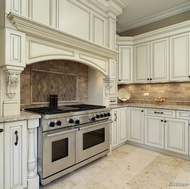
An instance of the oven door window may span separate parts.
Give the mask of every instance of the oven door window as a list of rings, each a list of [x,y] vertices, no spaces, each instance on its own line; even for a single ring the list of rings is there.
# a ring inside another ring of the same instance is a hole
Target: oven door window
[[[102,129],[95,130],[88,132],[84,133],[83,136],[83,150],[85,150],[92,147],[102,143],[105,142],[105,128],[100,128]]]
[[[66,138],[64,139],[63,139],[56,141],[52,142],[52,162],[62,159],[68,156],[68,146],[69,142],[68,140],[70,139]]]

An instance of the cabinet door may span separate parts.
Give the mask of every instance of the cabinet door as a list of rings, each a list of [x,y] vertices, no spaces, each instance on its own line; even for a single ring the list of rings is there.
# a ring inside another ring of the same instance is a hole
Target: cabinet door
[[[139,143],[144,143],[144,136],[143,132],[144,128],[144,110],[140,108],[131,108],[129,109],[129,113],[128,120],[129,118],[128,131],[128,140],[131,141]]]
[[[179,35],[175,36],[170,38],[170,80],[177,81],[188,81],[190,80],[189,75],[190,77],[189,63],[190,65],[189,54],[189,33],[181,35]]]
[[[118,145],[118,140],[119,142],[118,137],[119,137],[118,130],[118,109],[113,109],[112,112],[112,122],[113,120],[111,127],[111,146],[114,147]]]
[[[186,120],[172,119],[168,119],[168,117],[165,123],[165,149],[175,152],[188,155],[188,121]]]
[[[135,76],[135,82],[146,82],[150,80],[150,56],[149,50],[150,46],[149,43],[144,43],[146,44],[143,44],[135,46],[135,56],[134,54],[135,62],[134,60],[135,64],[134,74]]]
[[[0,188],[3,189],[4,187],[4,153],[3,149],[4,145],[4,135],[3,128],[3,124],[0,124]]]
[[[27,186],[27,147],[26,140],[27,132],[26,121],[20,121],[16,122],[4,123],[5,145],[5,188],[26,188]]]
[[[119,143],[121,143],[127,141],[127,108],[120,108],[119,111]]]
[[[131,83],[132,81],[132,68],[133,54],[132,47],[130,46],[120,46],[119,49],[120,54],[119,57],[119,81],[120,85],[122,83]]]
[[[145,116],[145,144],[155,147],[162,148],[164,148],[164,118],[158,117]]]
[[[168,40],[167,38],[165,39],[159,40],[151,42],[151,74],[150,78],[152,79],[151,82],[164,82],[169,81],[169,71],[168,66],[169,68],[168,50]]]

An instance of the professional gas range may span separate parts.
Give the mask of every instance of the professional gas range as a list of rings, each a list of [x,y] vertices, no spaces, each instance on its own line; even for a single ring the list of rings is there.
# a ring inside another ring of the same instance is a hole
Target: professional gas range
[[[85,104],[78,104],[74,105],[69,105],[56,108],[43,107],[33,108],[26,108],[25,110],[40,114],[41,114],[40,125],[38,129],[38,173],[40,176],[41,184],[45,185],[54,180],[96,159],[104,156],[109,153],[110,149],[110,126],[112,121],[110,119],[110,109],[104,106]]]

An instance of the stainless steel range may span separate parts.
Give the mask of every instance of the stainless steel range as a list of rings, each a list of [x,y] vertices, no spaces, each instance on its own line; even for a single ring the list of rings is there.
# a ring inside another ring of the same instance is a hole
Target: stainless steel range
[[[59,107],[58,109],[45,107],[37,108],[33,108],[25,109],[26,111],[30,111],[41,114],[42,116],[38,130],[38,173],[40,176],[41,184],[44,185],[86,164],[109,153],[110,149],[110,126],[111,122],[110,117],[110,109],[104,106],[100,106],[83,104],[74,105]]]

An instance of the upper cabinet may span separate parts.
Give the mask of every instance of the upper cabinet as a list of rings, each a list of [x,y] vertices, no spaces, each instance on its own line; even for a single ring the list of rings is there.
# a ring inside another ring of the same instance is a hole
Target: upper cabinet
[[[168,38],[164,38],[166,39],[157,40],[146,43],[141,44],[134,47],[134,61],[135,59],[134,66],[134,73],[135,79],[134,77],[135,82],[165,82],[169,81],[169,71],[168,66],[169,68],[168,49]]]
[[[170,80],[173,81],[190,81],[190,57],[189,55],[190,51],[189,46],[190,34],[188,33],[183,34],[170,37]]]

